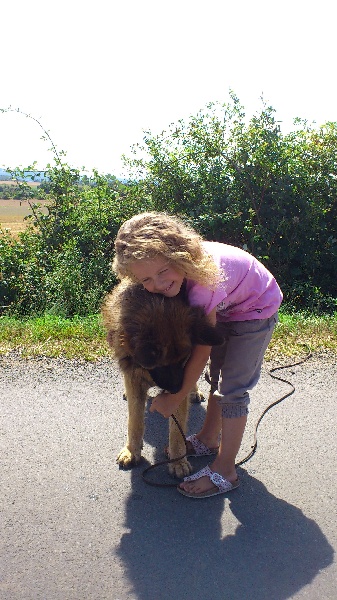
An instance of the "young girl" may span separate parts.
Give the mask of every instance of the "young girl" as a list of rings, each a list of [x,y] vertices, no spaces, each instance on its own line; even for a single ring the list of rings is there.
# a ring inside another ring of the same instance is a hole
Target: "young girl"
[[[191,305],[199,305],[203,307],[211,323],[217,326],[224,336],[225,342],[220,347],[195,346],[185,367],[183,386],[177,394],[164,393],[157,395],[152,402],[150,411],[157,411],[167,418],[175,412],[183,399],[197,382],[209,358],[211,387],[204,424],[199,432],[188,437],[189,455],[215,455],[212,464],[185,479],[177,488],[180,493],[193,498],[201,498],[228,492],[239,486],[235,465],[235,459],[240,447],[247,419],[250,390],[255,386],[259,379],[262,361],[277,321],[277,312],[282,300],[282,293],[276,281],[269,271],[254,257],[241,249],[221,243],[203,241],[201,237],[178,218],[162,213],[149,212],[136,215],[121,226],[115,241],[115,255],[113,269],[120,278],[127,277],[142,284],[147,291],[170,297],[177,296],[185,280],[188,300]]]

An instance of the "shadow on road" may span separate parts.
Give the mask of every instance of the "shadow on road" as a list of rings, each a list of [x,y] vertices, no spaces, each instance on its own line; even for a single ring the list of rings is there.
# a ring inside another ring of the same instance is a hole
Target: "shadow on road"
[[[134,597],[141,600],[178,599],[242,600],[248,598],[257,598],[261,600],[284,600],[290,598],[300,589],[310,583],[321,570],[333,562],[333,550],[317,524],[296,507],[272,495],[261,482],[253,478],[243,469],[238,469],[242,483],[241,487],[227,496],[219,496],[199,501],[183,497],[173,488],[157,488],[146,485],[141,478],[144,463],[132,472],[132,493],[126,501],[126,518],[125,525],[130,531],[121,537],[118,552],[133,588]],[[149,444],[158,448],[158,439],[165,440],[166,423],[158,420],[158,415],[147,415],[146,439]],[[203,410],[201,406],[192,408],[195,421],[202,420]],[[150,422],[157,418],[155,428]],[[228,527],[228,522],[236,525]]]

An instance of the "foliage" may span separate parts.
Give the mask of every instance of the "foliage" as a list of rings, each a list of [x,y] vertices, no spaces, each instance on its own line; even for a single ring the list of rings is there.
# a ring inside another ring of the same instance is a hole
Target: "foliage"
[[[84,315],[97,311],[104,295],[115,283],[110,267],[114,239],[121,223],[133,214],[153,209],[181,215],[207,238],[240,246],[257,256],[277,277],[285,294],[285,306],[289,309],[308,309],[313,312],[335,312],[337,305],[337,165],[337,123],[328,123],[318,129],[299,119],[294,122],[294,131],[286,135],[282,133],[272,107],[262,104],[261,112],[248,121],[237,97],[232,92],[229,104],[210,104],[196,115],[171,125],[168,131],[157,135],[145,132],[143,144],[134,146],[132,157],[124,160],[129,167],[130,179],[124,184],[111,175],[101,175],[96,170],[90,178],[66,163],[64,152],[58,152],[49,135],[37,120],[32,118],[43,130],[45,138],[51,143],[54,160],[53,166],[48,164],[39,187],[32,189],[24,178],[24,171],[17,169],[11,173],[17,184],[17,193],[30,204],[31,214],[27,230],[14,239],[5,232],[0,232],[0,305],[7,314],[18,315],[48,314],[61,316]],[[33,172],[37,165],[31,165],[28,170]]]
[[[155,136],[149,132],[145,134],[143,146],[134,146],[135,157],[126,161],[141,181],[141,191],[152,198],[157,209],[181,214],[207,238],[240,246],[257,256],[276,276],[285,292],[286,303],[294,308],[309,306],[313,310],[335,310],[337,305],[337,199],[337,123],[328,123],[317,130],[300,119],[295,120],[293,133],[283,135],[274,115],[274,109],[263,104],[261,112],[246,123],[244,109],[232,92],[230,104],[212,104],[186,122],[182,120],[170,126],[169,131]]]
[[[118,229],[125,218],[143,209],[144,205],[137,204],[137,199],[132,192],[132,186],[127,186],[115,180],[102,176],[95,172],[89,186],[81,184],[79,172],[64,163],[48,168],[47,172],[49,181],[48,202],[42,211],[40,204],[31,203],[32,213],[29,226],[17,241],[5,233],[0,234],[1,277],[0,288],[1,305],[9,305],[11,314],[41,314],[45,312],[64,316],[83,315],[97,311],[104,295],[115,283],[110,265],[112,257],[113,241]]]
[[[109,175],[104,177],[95,172],[89,182],[83,183],[79,171],[60,161],[58,156],[54,167],[48,165],[46,175],[49,184],[42,187],[43,198],[48,200],[44,207],[32,201],[30,188],[24,180],[20,182],[32,211],[27,230],[14,239],[6,232],[0,230],[0,304],[10,314],[17,315],[52,314],[64,316],[83,315],[98,312],[104,294],[116,283],[111,268],[113,241],[118,229],[125,218],[144,209],[144,203],[140,205],[134,193],[132,183],[128,186]],[[18,182],[23,173],[17,169],[15,173]]]
[[[25,200],[26,198],[26,194],[16,185],[10,185],[2,184],[4,185],[0,185],[0,197],[4,199],[8,199]]]

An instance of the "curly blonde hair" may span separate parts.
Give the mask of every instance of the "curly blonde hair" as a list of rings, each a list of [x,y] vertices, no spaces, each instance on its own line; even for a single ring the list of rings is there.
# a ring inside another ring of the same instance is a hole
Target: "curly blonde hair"
[[[134,279],[129,269],[129,265],[133,262],[144,259],[149,260],[159,257],[164,257],[180,272],[187,278],[213,289],[222,278],[218,268],[210,255],[206,253],[202,245],[203,239],[197,232],[187,225],[179,217],[157,212],[146,212],[134,216],[125,222],[119,229],[115,242],[115,256],[112,267],[114,271],[120,279],[126,278]]]

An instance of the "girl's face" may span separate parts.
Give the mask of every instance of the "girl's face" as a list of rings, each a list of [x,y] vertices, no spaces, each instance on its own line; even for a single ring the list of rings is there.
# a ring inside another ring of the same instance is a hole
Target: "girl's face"
[[[129,269],[136,278],[144,287],[148,291],[152,293],[159,293],[168,297],[173,297],[178,294],[183,283],[184,277],[181,273],[174,269],[166,259],[162,257],[160,257],[150,260],[141,259],[141,260],[132,262],[129,266]]]

